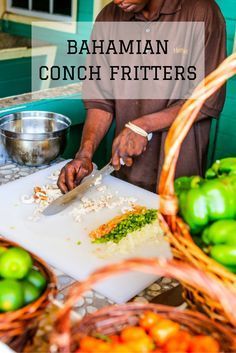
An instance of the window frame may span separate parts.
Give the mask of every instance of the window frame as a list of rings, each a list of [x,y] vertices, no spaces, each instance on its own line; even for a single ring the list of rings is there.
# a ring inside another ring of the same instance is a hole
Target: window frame
[[[75,6],[74,6],[73,2],[76,2],[76,0],[72,0],[71,13],[71,15],[69,16],[44,12],[32,10],[22,9],[12,6],[12,1],[14,0],[7,0],[6,6],[6,10],[11,13],[13,14],[20,15],[31,18],[37,18],[43,20],[52,20],[56,22],[60,22],[61,21],[66,22],[70,22],[74,20],[75,15],[73,12]],[[53,3],[54,0],[49,0],[50,10],[52,13]],[[29,8],[32,8],[32,0],[29,0]]]

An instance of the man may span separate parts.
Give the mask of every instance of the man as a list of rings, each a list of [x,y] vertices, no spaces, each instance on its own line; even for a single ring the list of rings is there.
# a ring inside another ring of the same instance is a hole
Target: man
[[[122,179],[151,191],[155,192],[164,158],[164,143],[169,128],[175,119],[184,102],[180,101],[158,99],[154,100],[99,100],[84,101],[87,112],[87,116],[80,148],[74,159],[62,169],[58,182],[60,189],[65,193],[79,184],[84,177],[92,172],[92,159],[95,151],[111,125],[114,117],[116,121],[116,137],[113,143],[112,152],[112,163],[116,170],[116,176]],[[205,72],[207,76],[212,71],[225,59],[225,23],[221,13],[214,0],[115,0],[106,6],[98,16],[97,21],[140,21],[189,22],[205,21]],[[223,89],[208,100],[201,110],[198,120],[190,131],[182,146],[175,176],[199,174],[202,176],[206,160],[211,122],[212,118],[218,118],[224,104],[225,90]],[[130,121],[136,126],[142,129],[143,135],[124,126]],[[150,143],[144,133],[154,133]],[[121,158],[125,161],[125,166],[121,166],[120,162]]]

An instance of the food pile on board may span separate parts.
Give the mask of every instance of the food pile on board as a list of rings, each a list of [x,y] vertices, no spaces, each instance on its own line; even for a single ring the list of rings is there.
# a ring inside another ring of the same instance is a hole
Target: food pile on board
[[[220,346],[216,339],[212,337],[203,335],[193,335],[184,329],[177,323],[171,320],[165,318],[151,311],[146,311],[140,316],[138,325],[134,326],[130,326],[123,329],[117,334],[113,335],[95,334],[91,336],[85,336],[80,341],[80,347],[77,353],[92,353],[96,352],[105,353],[147,353],[151,352],[156,353],[175,353],[179,352],[184,353],[220,353]]]
[[[127,212],[120,216],[116,217],[107,223],[102,225],[97,229],[89,233],[94,243],[106,243],[110,241],[115,242],[113,243],[118,243],[130,233],[140,230],[147,225],[153,223],[157,218],[157,210],[153,209],[147,209],[146,207],[138,206],[134,206],[132,210]]]
[[[37,300],[41,295],[47,286],[47,282],[45,278],[38,269],[33,266],[33,261],[30,254],[25,250],[21,248],[15,247],[8,248],[4,247],[0,247],[0,312],[9,312],[17,310]]]
[[[183,218],[190,228],[191,234],[196,235],[195,239],[199,246],[208,254],[219,263],[226,267],[231,272],[236,273],[236,158],[226,158],[216,161],[209,170],[208,168],[204,179],[198,176],[178,178],[175,182],[175,191],[179,200],[179,204],[180,214]]]
[[[92,244],[96,246],[94,251],[95,255],[101,258],[106,259],[118,254],[124,256],[122,255],[136,256],[137,251],[143,247],[143,245],[148,246],[158,246],[164,238],[164,234],[159,222],[157,209],[149,209],[143,206],[138,205],[134,205],[129,210],[113,218],[89,233]]]

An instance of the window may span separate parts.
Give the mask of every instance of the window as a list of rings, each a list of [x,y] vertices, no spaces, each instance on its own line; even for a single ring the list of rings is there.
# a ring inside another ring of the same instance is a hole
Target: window
[[[35,17],[47,20],[64,21],[72,21],[72,0],[7,0],[7,10],[10,12],[26,16]]]

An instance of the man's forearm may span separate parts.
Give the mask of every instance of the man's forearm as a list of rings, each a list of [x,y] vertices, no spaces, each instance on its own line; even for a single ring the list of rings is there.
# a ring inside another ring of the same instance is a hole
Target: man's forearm
[[[76,155],[76,158],[86,157],[92,160],[94,154],[100,143],[106,134],[112,122],[112,114],[98,109],[90,109],[87,111],[87,115],[83,131],[81,145],[79,150]]]
[[[146,115],[137,119],[133,120],[133,123],[144,129],[148,133],[162,130],[167,129],[170,127],[176,118],[181,109],[184,102],[180,102],[180,103],[172,106],[162,111],[148,115]],[[198,121],[207,117],[206,115],[200,112],[198,117]]]

